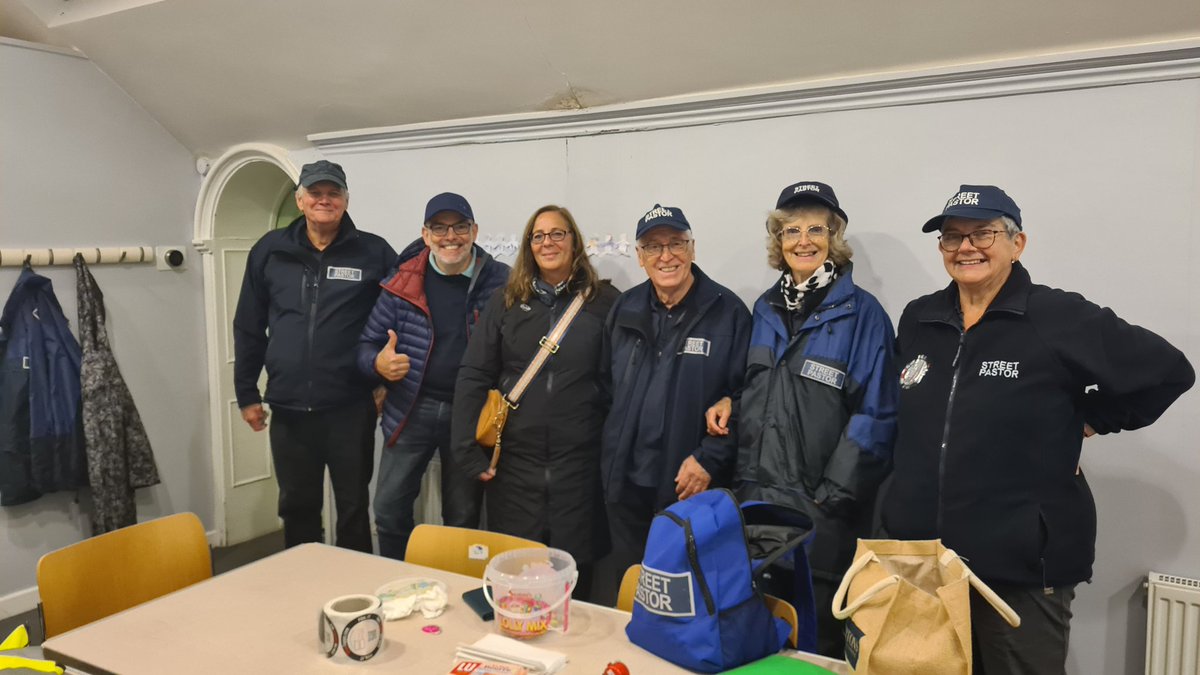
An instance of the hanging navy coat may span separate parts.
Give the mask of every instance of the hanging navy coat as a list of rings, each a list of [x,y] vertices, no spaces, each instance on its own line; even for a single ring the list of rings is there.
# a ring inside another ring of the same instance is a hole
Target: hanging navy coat
[[[80,375],[81,351],[53,291],[51,281],[25,266],[0,316],[0,505],[14,505],[31,501],[46,493],[77,489],[87,484],[87,472],[80,418]]]

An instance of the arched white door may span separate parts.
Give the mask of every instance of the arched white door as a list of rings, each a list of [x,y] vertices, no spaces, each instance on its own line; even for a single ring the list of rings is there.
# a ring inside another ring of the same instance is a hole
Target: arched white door
[[[236,401],[233,380],[234,357],[232,323],[249,249],[268,230],[288,224],[297,214],[293,193],[297,171],[282,148],[259,144],[236,146],[213,163],[201,187],[195,219],[195,244],[201,253],[204,269],[212,430],[216,521],[221,545],[232,545],[281,529],[277,513],[278,486],[275,479],[267,432],[254,432],[242,421]]]

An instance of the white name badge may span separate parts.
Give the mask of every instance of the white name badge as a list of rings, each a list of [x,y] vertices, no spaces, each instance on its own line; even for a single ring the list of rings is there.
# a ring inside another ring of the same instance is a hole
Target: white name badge
[[[702,338],[688,337],[683,345],[682,354],[692,354],[709,356],[711,344],[709,340]]]
[[[845,380],[845,373],[835,368],[810,360],[806,360],[802,366],[801,375],[805,377],[839,389],[843,388]]]
[[[354,281],[357,282],[362,280],[362,270],[358,268],[342,267],[337,267],[331,266],[327,268],[327,279],[336,280]]]

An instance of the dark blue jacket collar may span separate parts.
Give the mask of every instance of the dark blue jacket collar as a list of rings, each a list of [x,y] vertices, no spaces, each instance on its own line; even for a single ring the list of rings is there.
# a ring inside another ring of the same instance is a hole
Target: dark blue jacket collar
[[[305,216],[301,214],[287,226],[287,238],[290,243],[308,252],[317,252],[307,235],[307,224]],[[328,248],[338,245],[358,237],[358,231],[347,211],[340,221],[337,234]]]
[[[987,309],[987,313],[998,312],[1007,312],[1017,314],[1024,314],[1027,308],[1029,294],[1033,286],[1030,275],[1020,262],[1015,262],[1009,277]],[[925,306],[918,316],[918,320],[924,322],[931,321],[961,325],[958,287],[956,282],[952,281],[947,287],[933,296],[932,301]]]
[[[635,330],[647,337],[653,334],[652,321],[652,307],[657,298],[652,282],[648,279],[627,292],[634,301],[624,305],[614,318],[614,326]],[[694,279],[693,284],[687,295],[687,301],[695,307],[697,316],[701,316],[722,294],[722,288],[708,277],[696,264],[692,263],[691,268]]]

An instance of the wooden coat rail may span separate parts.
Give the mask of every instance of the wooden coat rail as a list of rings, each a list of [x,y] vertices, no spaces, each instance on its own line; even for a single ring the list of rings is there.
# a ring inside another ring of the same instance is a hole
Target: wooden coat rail
[[[133,264],[155,262],[155,251],[153,246],[127,246],[123,247],[50,248],[22,249],[0,249],[0,267],[22,266],[28,258],[32,266],[72,265],[76,253],[81,253],[88,264]]]

